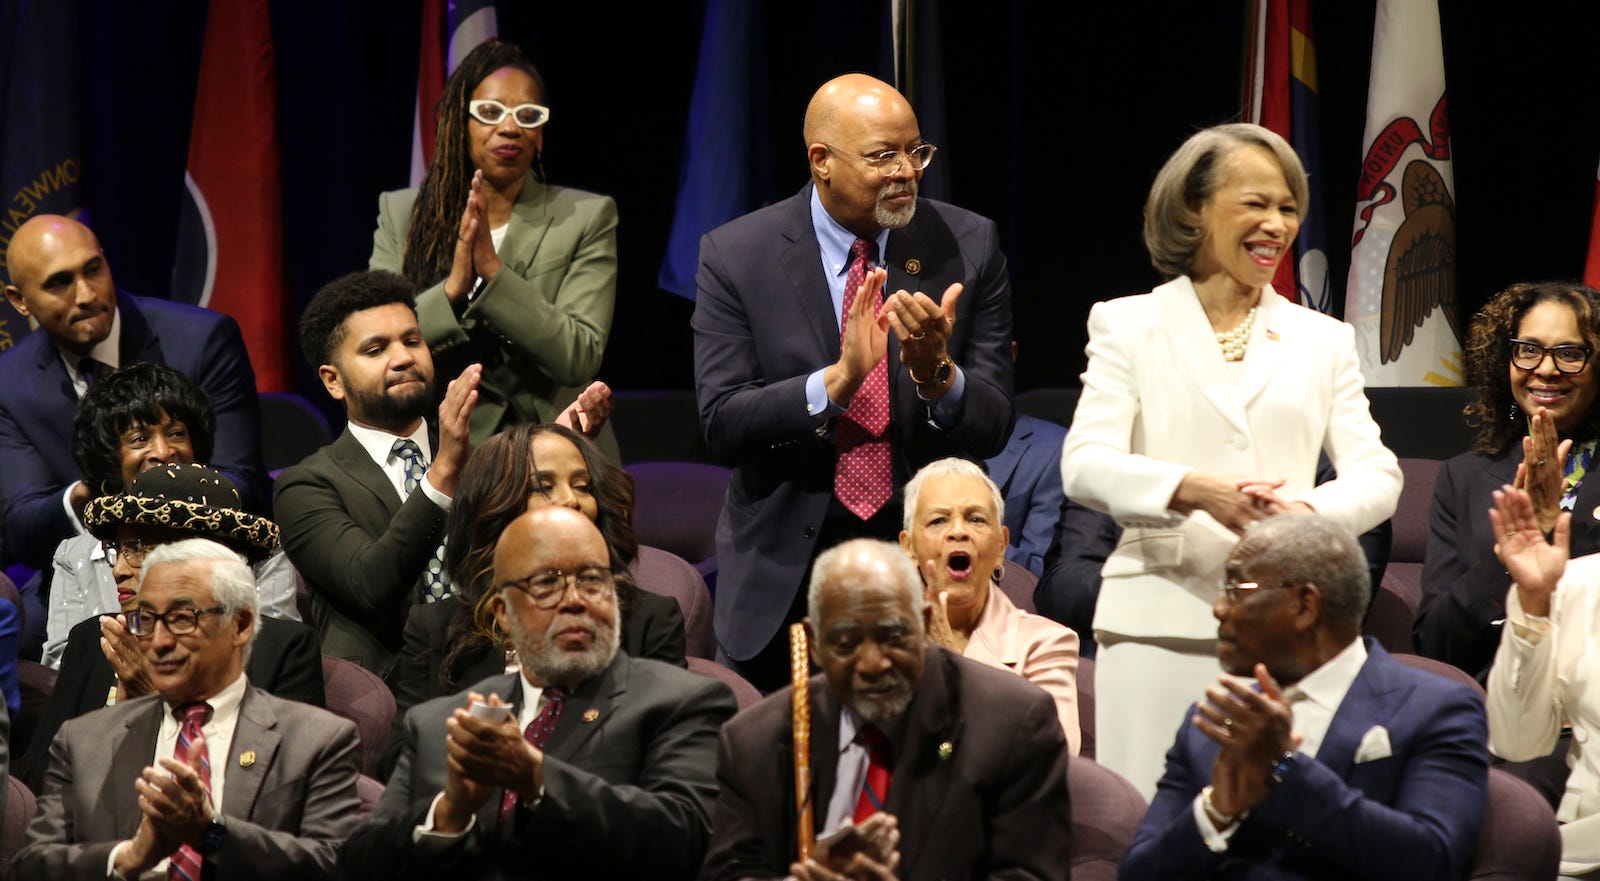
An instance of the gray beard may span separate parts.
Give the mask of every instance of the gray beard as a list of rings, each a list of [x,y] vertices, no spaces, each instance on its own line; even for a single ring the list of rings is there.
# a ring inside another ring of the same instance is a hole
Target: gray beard
[[[907,709],[913,696],[913,689],[905,678],[896,673],[900,690],[888,697],[870,700],[858,699],[849,706],[866,722],[876,725],[882,725],[900,717]]]
[[[874,220],[883,229],[896,229],[904,227],[911,221],[916,209],[915,199],[903,208],[899,209],[890,208],[884,201],[888,198],[909,193],[915,197],[918,190],[917,184],[913,182],[905,186],[889,186],[880,192],[874,211]]]
[[[611,628],[596,628],[595,638],[587,650],[580,652],[567,652],[554,648],[553,633],[570,623],[561,616],[554,618],[544,634],[536,635],[525,629],[517,615],[507,615],[507,625],[521,665],[533,674],[534,679],[546,686],[556,685],[571,688],[604,672],[613,661],[620,643],[620,613],[614,616]]]

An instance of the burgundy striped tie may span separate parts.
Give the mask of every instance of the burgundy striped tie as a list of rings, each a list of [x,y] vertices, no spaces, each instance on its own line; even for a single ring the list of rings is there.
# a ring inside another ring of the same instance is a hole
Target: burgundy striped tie
[[[177,706],[173,712],[180,722],[174,758],[179,763],[188,764],[191,744],[195,738],[201,735],[203,726],[211,717],[212,707],[204,701]],[[200,881],[202,874],[202,858],[196,850],[185,844],[172,854],[169,860],[168,881]],[[200,756],[200,779],[209,795],[211,782],[208,750]]]
[[[535,748],[542,749],[560,718],[564,704],[565,692],[561,687],[552,687],[545,690],[545,704],[537,715],[529,724],[525,730],[525,737]],[[514,808],[518,801],[517,793],[511,789],[505,789],[499,815],[502,819]]]

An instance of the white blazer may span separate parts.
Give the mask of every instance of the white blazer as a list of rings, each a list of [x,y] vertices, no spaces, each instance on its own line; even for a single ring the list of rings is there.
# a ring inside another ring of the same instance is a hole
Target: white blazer
[[[1203,511],[1184,518],[1166,507],[1185,474],[1196,470],[1251,478],[1287,480],[1279,495],[1301,501],[1359,534],[1391,517],[1396,508],[1403,480],[1395,455],[1383,445],[1369,410],[1351,326],[1290,302],[1266,287],[1244,361],[1227,364],[1191,282],[1182,276],[1145,294],[1096,303],[1089,316],[1088,366],[1082,377],[1083,389],[1062,455],[1063,484],[1067,496],[1110,514],[1125,529],[1117,548],[1107,560],[1094,623],[1096,631],[1131,637],[1215,639],[1212,606],[1221,588],[1224,561],[1239,538]],[[1339,477],[1318,487],[1314,482],[1319,451],[1326,449]]]

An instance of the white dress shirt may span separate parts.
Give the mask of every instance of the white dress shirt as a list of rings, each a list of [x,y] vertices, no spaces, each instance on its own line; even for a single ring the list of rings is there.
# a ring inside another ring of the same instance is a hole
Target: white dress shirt
[[[346,426],[352,435],[388,478],[400,499],[404,501],[409,495],[404,489],[405,463],[392,449],[401,436],[349,422]],[[424,420],[408,438],[418,445],[423,461],[431,466],[434,457],[427,431],[427,425]],[[449,511],[452,498],[439,491],[428,480],[424,479],[418,484],[424,495],[442,510]]]

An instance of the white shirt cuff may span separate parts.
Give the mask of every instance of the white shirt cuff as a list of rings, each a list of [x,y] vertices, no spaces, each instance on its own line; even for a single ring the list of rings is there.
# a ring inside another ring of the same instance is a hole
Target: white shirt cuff
[[[1192,810],[1197,826],[1206,845],[1213,853],[1227,853],[1229,839],[1239,827],[1240,823],[1236,822],[1226,830],[1219,831],[1212,823],[1204,807],[1204,793],[1196,795],[1192,805]]]
[[[443,511],[448,512],[452,504],[452,498],[435,488],[425,476],[423,480],[419,482],[418,487],[427,498]]]
[[[444,794],[442,790],[431,803],[423,823],[413,828],[413,844],[422,845],[426,842],[432,842],[436,846],[448,845],[461,839],[474,829],[477,815],[470,816],[467,824],[460,832],[452,833],[435,831],[435,811]]]

